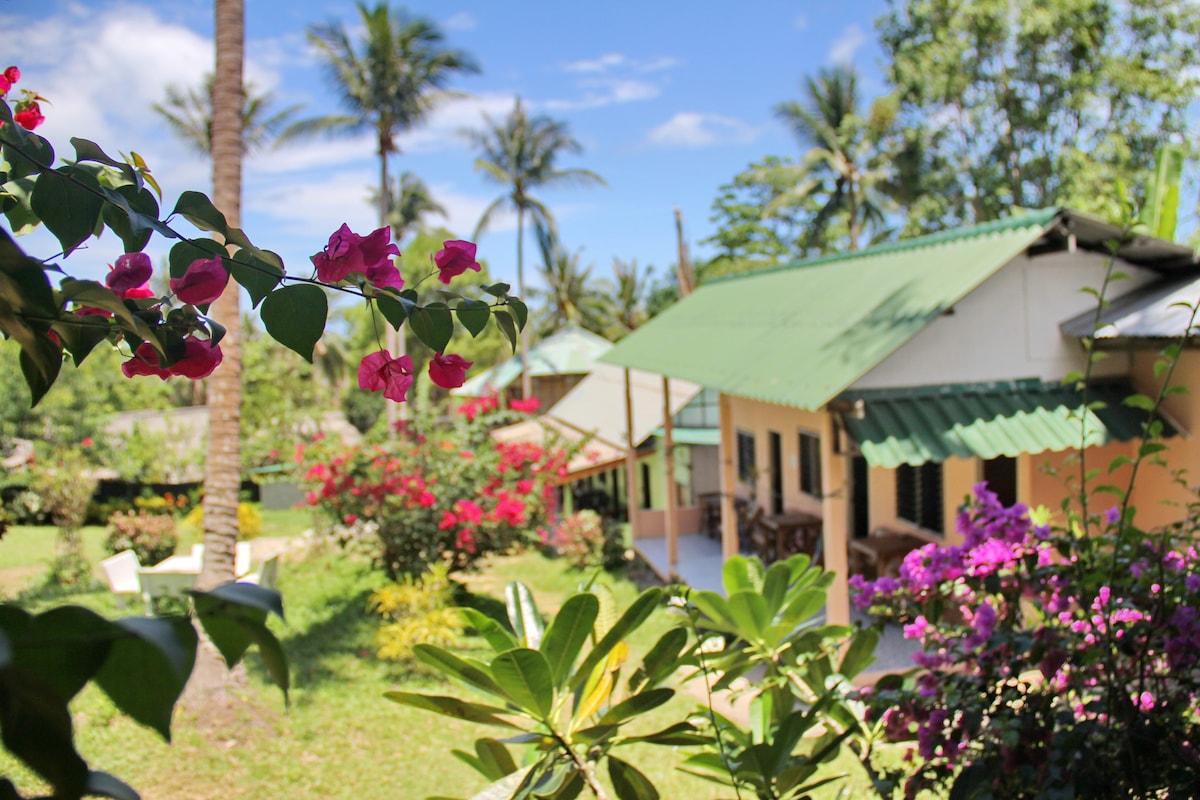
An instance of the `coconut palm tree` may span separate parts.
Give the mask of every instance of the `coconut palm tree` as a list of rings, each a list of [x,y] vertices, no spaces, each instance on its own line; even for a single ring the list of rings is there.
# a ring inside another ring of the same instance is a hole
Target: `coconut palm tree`
[[[173,84],[167,87],[165,102],[152,104],[152,108],[167,122],[173,133],[196,153],[207,156],[211,153],[212,101],[214,78],[212,73],[205,73],[200,89],[193,87],[185,89]],[[242,116],[243,153],[247,155],[260,151],[279,139],[302,106],[292,105],[278,111],[270,111],[275,99],[272,92],[257,94],[253,82],[247,82],[243,97],[245,105]]]
[[[518,294],[525,296],[523,253],[524,224],[527,213],[540,235],[553,237],[555,229],[553,217],[546,206],[531,194],[531,190],[548,186],[577,183],[606,184],[602,178],[589,170],[575,168],[565,169],[557,167],[557,160],[564,152],[580,153],[583,147],[570,135],[566,123],[543,116],[529,117],[518,97],[512,110],[502,121],[485,116],[486,129],[467,134],[483,155],[475,161],[475,166],[488,180],[506,186],[506,192],[484,209],[474,234],[476,239],[499,212],[507,208],[516,209],[518,225],[517,246]],[[527,367],[527,333],[523,330],[520,336],[520,351],[522,362],[522,397],[531,396],[531,381]]]
[[[637,328],[649,318],[644,302],[649,291],[649,279],[653,268],[642,270],[635,260],[626,262],[614,257],[613,264],[613,271],[616,282],[615,301],[610,313],[612,321],[607,334],[610,339],[615,341]]]
[[[603,336],[612,318],[608,298],[612,293],[612,287],[605,282],[597,283],[592,277],[593,266],[581,267],[581,251],[571,253],[546,231],[540,231],[539,242],[542,260],[538,270],[545,288],[531,290],[531,299],[537,299],[544,304],[538,313],[538,335],[545,336],[569,325],[578,325]]]
[[[858,250],[867,226],[883,227],[888,202],[882,190],[889,177],[885,141],[891,127],[887,102],[876,102],[867,118],[860,116],[856,71],[847,65],[821,71],[804,81],[805,102],[787,101],[775,106],[775,115],[790,128],[802,147],[808,148],[799,164],[775,167],[786,171],[792,187],[768,206],[768,212],[782,207],[805,208],[817,203],[805,235],[807,246],[823,247],[827,243],[831,226],[836,221],[844,225],[849,249]]]
[[[204,531],[205,559],[196,585],[203,590],[234,578],[234,558],[239,529],[237,514],[240,479],[241,345],[241,320],[238,285],[232,281],[210,310],[211,316],[227,329],[222,343],[223,361],[209,379],[208,398],[210,417],[204,488]],[[212,96],[211,145],[214,205],[223,212],[230,226],[239,226],[242,188],[244,53],[244,0],[215,0],[215,35],[216,57]]]
[[[385,222],[392,228],[394,241],[401,242],[408,234],[425,229],[424,220],[427,216],[434,215],[446,216],[446,209],[434,200],[427,186],[421,179],[411,172],[403,171],[389,188],[388,209]],[[377,192],[372,191],[371,196],[373,204],[379,202]]]

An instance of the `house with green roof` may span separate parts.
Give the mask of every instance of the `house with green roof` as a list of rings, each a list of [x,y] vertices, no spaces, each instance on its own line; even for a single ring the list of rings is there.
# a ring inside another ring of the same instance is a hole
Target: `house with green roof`
[[[1129,237],[1109,256],[1122,231],[1098,219],[1066,209],[1047,209],[975,226],[710,282],[611,348],[601,361],[692,382],[719,392],[721,545],[725,559],[740,550],[736,497],[746,497],[767,515],[816,519],[823,562],[837,575],[828,611],[832,622],[849,620],[848,577],[851,569],[889,568],[900,549],[925,541],[954,540],[954,512],[976,482],[984,479],[1007,500],[1058,507],[1064,485],[1049,473],[1062,468],[1083,437],[1101,464],[1129,451],[1142,426],[1141,412],[1119,401],[1147,376],[1132,350],[1118,347],[1094,365],[1092,397],[1106,400],[1102,408],[1085,409],[1079,394],[1063,385],[1063,378],[1087,364],[1080,332],[1062,324],[1096,312],[1097,299],[1083,290],[1109,284],[1105,296],[1116,299],[1198,276],[1191,249],[1149,237]],[[671,563],[660,571],[685,574],[680,564]]]

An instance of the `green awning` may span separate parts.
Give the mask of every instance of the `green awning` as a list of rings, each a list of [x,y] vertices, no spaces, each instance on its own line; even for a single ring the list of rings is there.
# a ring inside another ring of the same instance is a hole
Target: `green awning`
[[[1086,446],[1139,438],[1146,413],[1123,404],[1122,400],[1135,392],[1128,383],[1097,384],[1089,390],[1087,402],[1104,404],[1085,411],[1080,393],[1063,385],[1030,381],[849,392],[840,396],[856,410],[843,416],[846,429],[859,444],[863,456],[874,466],[890,467],[944,460],[953,456],[985,459],[1079,448],[1081,441],[1081,413],[1086,415]],[[1165,424],[1168,435],[1175,431]]]
[[[696,291],[620,341],[600,359],[605,362],[685,379],[729,394],[816,411],[899,348],[924,327],[1039,239],[1060,213],[1054,208],[982,225],[889,244],[859,252],[812,259],[789,266],[702,284]]]
[[[575,325],[568,325],[541,341],[531,346],[528,353],[528,364],[531,378],[558,375],[581,374],[585,375],[591,372],[597,359],[612,347],[612,343],[598,335]],[[453,395],[468,396],[482,396],[499,392],[521,377],[522,365],[520,357],[516,356],[483,371],[473,371],[473,377],[462,386],[452,391]]]
[[[720,428],[694,428],[676,427],[671,431],[674,444],[706,445],[719,446],[720,442]],[[653,435],[660,438],[664,437],[664,429],[660,426],[653,431]]]

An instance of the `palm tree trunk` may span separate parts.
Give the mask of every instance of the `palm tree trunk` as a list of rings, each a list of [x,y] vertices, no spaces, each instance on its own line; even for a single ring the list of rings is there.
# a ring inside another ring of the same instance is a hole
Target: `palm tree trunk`
[[[529,372],[527,330],[527,326],[519,331],[519,345],[522,373],[521,386],[522,400],[527,399],[532,396],[531,378]],[[523,230],[524,206],[517,204],[518,224],[517,257],[518,293],[523,302],[527,300],[523,266]]]
[[[228,331],[222,341],[223,361],[209,380],[208,401],[210,413],[208,450],[204,488],[204,564],[196,586],[206,589],[234,578],[234,561],[238,530],[237,512],[240,475],[241,345],[239,284],[232,281],[211,309],[212,316]],[[212,152],[214,205],[223,212],[230,226],[240,226],[242,155],[242,104],[244,57],[244,0],[215,0],[216,59],[213,99]]]

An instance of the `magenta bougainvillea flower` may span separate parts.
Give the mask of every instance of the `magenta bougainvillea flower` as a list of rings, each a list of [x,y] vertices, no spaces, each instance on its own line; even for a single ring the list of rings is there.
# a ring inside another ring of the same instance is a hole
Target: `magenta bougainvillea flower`
[[[398,402],[405,402],[406,394],[413,381],[413,366],[411,358],[406,354],[396,359],[383,350],[368,354],[360,363],[358,374],[359,387],[371,391],[382,391],[385,398]]]
[[[131,358],[121,364],[121,372],[128,378],[139,376],[156,376],[165,381],[172,374],[166,369],[161,367],[158,354],[150,343],[144,342],[138,346]]]
[[[390,229],[386,227],[380,228],[365,237],[356,234],[344,223],[330,238],[324,249],[311,257],[319,280],[328,283],[337,283],[347,279],[353,273],[361,274],[375,285],[402,288],[403,281],[391,257],[401,255],[398,247],[390,241]]]
[[[169,367],[170,374],[189,378],[194,380],[204,378],[210,375],[223,360],[223,356],[220,346],[194,337],[189,337],[184,340],[185,346],[185,355]]]
[[[170,279],[170,287],[180,301],[193,305],[205,305],[213,302],[222,294],[230,276],[219,258],[212,259],[197,259],[191,263],[182,277]]]
[[[125,292],[147,283],[153,271],[151,261],[147,254],[139,252],[124,254],[117,258],[105,279],[105,283],[114,293],[124,296]]]
[[[459,276],[469,269],[480,272],[482,267],[476,260],[476,247],[475,243],[459,240],[451,240],[443,242],[443,248],[435,254],[434,260],[439,272],[438,279],[444,284],[449,284],[452,278]]]
[[[445,389],[451,389],[461,387],[465,381],[467,370],[474,364],[455,354],[444,355],[438,352],[429,363],[429,374],[432,381],[437,385]]]

